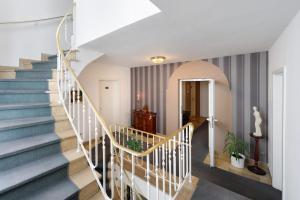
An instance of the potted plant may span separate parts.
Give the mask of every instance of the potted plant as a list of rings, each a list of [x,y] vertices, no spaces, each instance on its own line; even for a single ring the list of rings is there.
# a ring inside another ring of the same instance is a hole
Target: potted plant
[[[143,149],[141,144],[138,140],[132,139],[128,141],[127,140],[127,144],[128,148],[134,151],[138,152],[142,152]]]
[[[235,167],[240,168],[244,168],[245,158],[245,154],[248,149],[248,144],[242,140],[236,137],[234,133],[230,132],[229,131],[226,137],[225,142],[224,152],[231,156],[231,164]]]

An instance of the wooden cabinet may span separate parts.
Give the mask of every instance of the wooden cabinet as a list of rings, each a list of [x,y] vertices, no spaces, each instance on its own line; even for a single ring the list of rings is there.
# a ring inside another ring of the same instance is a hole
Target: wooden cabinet
[[[133,112],[132,125],[134,128],[147,132],[151,133],[156,134],[156,113],[150,112],[146,110],[134,110]]]

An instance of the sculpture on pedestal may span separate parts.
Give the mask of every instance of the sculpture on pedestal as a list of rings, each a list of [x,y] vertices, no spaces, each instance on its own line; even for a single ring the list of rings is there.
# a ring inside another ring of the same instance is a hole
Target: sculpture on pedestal
[[[253,114],[255,118],[255,132],[252,134],[257,137],[262,137],[262,133],[261,130],[260,125],[262,122],[262,121],[259,111],[258,112],[257,107],[254,106],[253,109],[254,110]]]

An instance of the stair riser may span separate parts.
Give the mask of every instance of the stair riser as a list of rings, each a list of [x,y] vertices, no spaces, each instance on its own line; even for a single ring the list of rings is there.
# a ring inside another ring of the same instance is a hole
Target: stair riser
[[[53,172],[34,181],[32,181],[26,184],[15,189],[11,190],[7,192],[3,195],[1,195],[0,199],[7,200],[5,199],[14,200],[23,199],[27,199],[27,195],[29,195],[33,193],[37,193],[37,190],[46,188],[49,185],[54,185],[58,182],[64,178],[68,178],[68,170],[67,166],[65,166]],[[77,199],[78,194],[75,192],[78,190],[76,186],[70,181],[66,184],[69,185],[65,189],[70,192],[70,196],[61,196],[58,194],[47,194],[49,195],[45,197],[43,196],[37,197],[34,199],[49,199],[50,195],[55,199]]]
[[[96,194],[99,190],[99,188],[97,184],[96,180],[86,186],[80,190],[79,195],[79,200],[86,200],[90,198]]]
[[[57,90],[57,86],[55,81],[1,81],[0,84],[0,90],[39,90]]]
[[[27,151],[20,152],[17,154],[3,158],[0,159],[0,170],[6,170],[12,168],[10,167],[15,167],[28,162],[40,159],[46,156],[61,152],[60,144],[59,143],[59,138],[56,142],[48,145],[37,148],[32,149]]]
[[[61,141],[61,148],[62,152],[64,152],[72,149],[77,148],[77,140],[75,136],[74,137],[63,139]]]
[[[85,157],[84,156],[76,160],[72,161],[69,163],[68,172],[69,176],[70,176],[77,173],[78,172],[86,168],[87,166],[88,168],[88,164]]]
[[[33,69],[56,69],[57,67],[57,63],[55,62],[48,62],[44,63],[33,63],[32,66]]]
[[[54,107],[49,106],[45,107],[40,107],[26,108],[14,109],[4,110],[0,110],[0,120],[11,119],[29,118],[32,117],[51,116],[51,115],[55,117],[54,118],[60,115],[64,114],[64,110],[62,106],[56,106]]]
[[[47,122],[26,127],[21,127],[8,130],[0,131],[0,142],[2,142],[32,136],[49,133],[54,132],[60,132],[65,131],[71,129],[70,123],[66,120],[62,120],[64,121],[54,122]]]
[[[57,102],[58,100],[58,93],[21,93],[5,94],[1,93],[3,94],[0,94],[0,103],[6,104],[21,103],[30,103],[47,102]]]
[[[17,71],[16,74],[16,78],[23,78],[23,79],[27,78],[42,79],[56,79],[56,71],[50,71],[52,70],[46,71],[35,71],[31,70],[33,71]]]

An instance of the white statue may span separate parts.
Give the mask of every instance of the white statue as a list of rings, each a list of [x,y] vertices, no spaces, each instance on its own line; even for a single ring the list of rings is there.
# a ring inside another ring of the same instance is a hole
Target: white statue
[[[262,122],[262,121],[259,111],[258,112],[257,107],[254,106],[253,109],[254,110],[253,114],[255,118],[255,132],[252,134],[257,137],[261,137],[262,135],[260,125]]]

